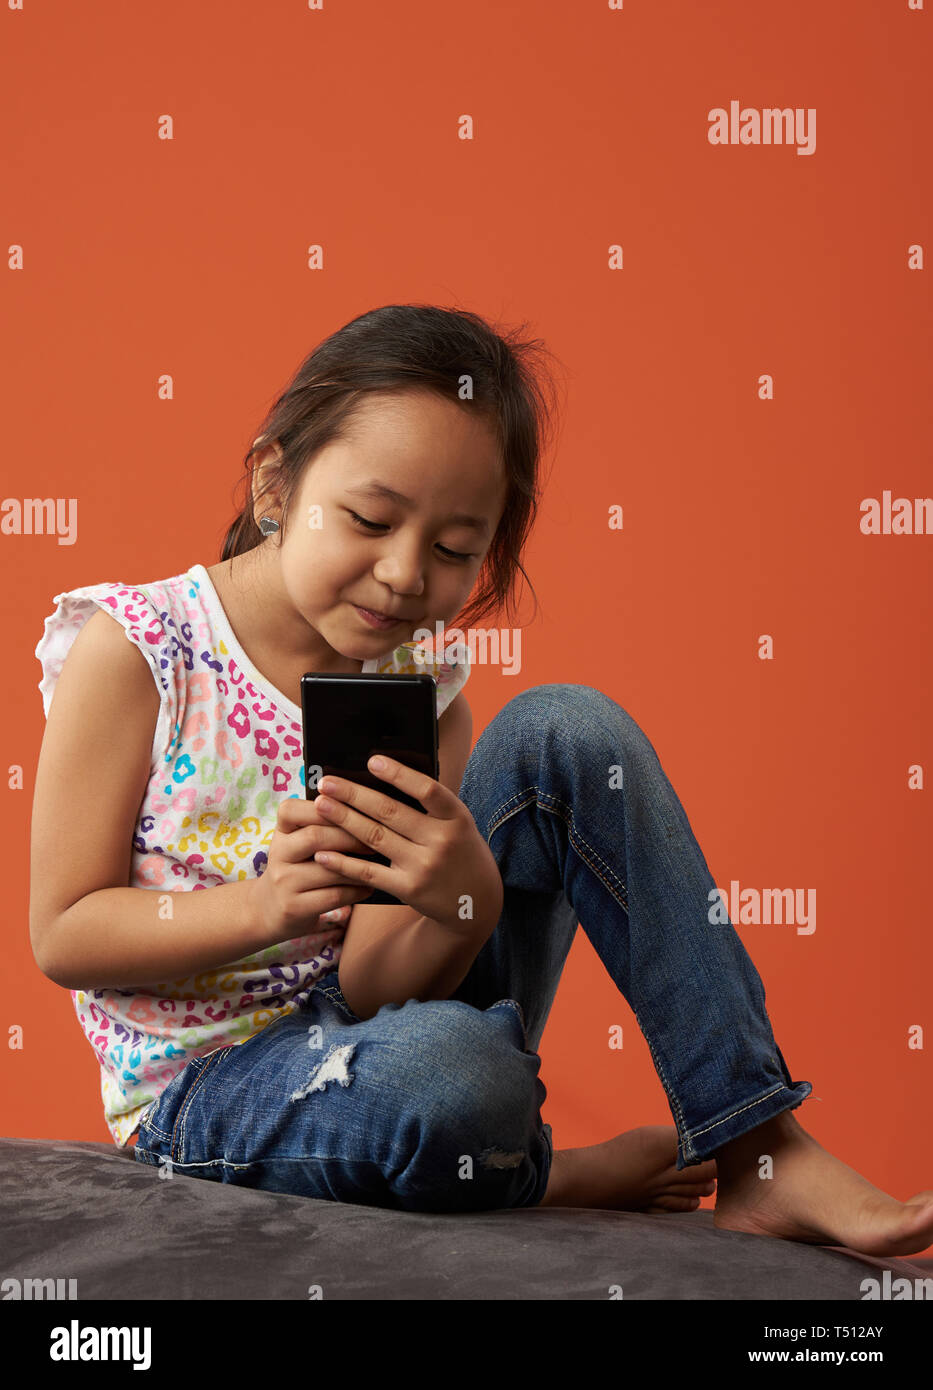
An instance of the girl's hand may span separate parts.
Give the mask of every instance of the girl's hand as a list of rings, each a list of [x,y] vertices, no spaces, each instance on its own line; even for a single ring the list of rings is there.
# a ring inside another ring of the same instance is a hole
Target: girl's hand
[[[478,830],[468,807],[444,784],[389,757],[368,761],[373,774],[413,797],[425,808],[426,815],[376,790],[330,775],[320,780],[315,804],[324,819],[351,833],[364,847],[391,860],[388,867],[323,848],[314,853],[315,861],[365,886],[366,893],[381,888],[424,915],[456,931],[474,933],[477,921],[493,929],[501,914],[504,891],[496,859]]]
[[[342,917],[337,917],[330,945],[344,933],[350,908],[369,894],[370,890],[334,871],[313,862],[312,856],[317,849],[357,849],[361,847],[353,835],[329,824],[319,816],[316,801],[294,797],[283,800],[278,807],[276,830],[271,840],[265,871],[258,877],[248,881],[254,898],[254,911],[268,931],[270,945],[313,933],[321,919],[322,935],[330,924],[323,915],[334,909],[345,909]]]

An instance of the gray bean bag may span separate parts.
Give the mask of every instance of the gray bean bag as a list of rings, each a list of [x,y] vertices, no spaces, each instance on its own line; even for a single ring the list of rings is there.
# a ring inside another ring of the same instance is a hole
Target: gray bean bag
[[[864,1300],[863,1279],[907,1278],[922,1298],[920,1280],[933,1280],[933,1259],[871,1258],[845,1250],[715,1230],[711,1212],[648,1214],[572,1208],[538,1208],[467,1214],[408,1213],[265,1192],[177,1175],[167,1178],[108,1143],[1,1138],[0,1143],[0,1205],[4,1279],[74,1278],[78,1300],[216,1299],[307,1300],[313,1285],[328,1299],[431,1300],[603,1300],[621,1295],[625,1300]]]

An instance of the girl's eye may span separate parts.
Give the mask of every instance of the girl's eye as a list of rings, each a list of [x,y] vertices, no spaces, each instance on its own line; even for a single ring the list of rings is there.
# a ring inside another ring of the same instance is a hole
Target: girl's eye
[[[350,514],[354,521],[367,528],[374,530],[378,530],[387,529],[386,524],[369,521],[363,518],[351,510]],[[471,554],[466,554],[452,551],[445,547],[439,546],[438,548],[448,557],[453,560],[464,562],[468,561],[475,557]]]

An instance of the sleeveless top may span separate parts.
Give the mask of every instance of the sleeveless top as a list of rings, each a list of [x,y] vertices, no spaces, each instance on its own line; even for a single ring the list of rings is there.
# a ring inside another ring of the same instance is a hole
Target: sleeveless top
[[[146,659],[161,697],[152,748],[150,777],[134,830],[129,886],[159,892],[193,891],[262,875],[281,799],[305,796],[301,710],[256,670],[236,639],[206,568],[198,563],[181,575],[148,584],[102,583],[58,594],[35,652],[44,673],[39,685],[47,718],[58,676],[76,634],[98,606],[115,618]],[[126,989],[70,990],[78,1020],[99,1061],[105,1120],[117,1146],[126,1146],[144,1113],[193,1057],[245,1041],[272,1021],[301,1007],[319,978],[337,968],[343,946],[324,944],[320,933],[277,944],[218,969]],[[416,661],[411,642],[363,663],[362,671],[427,673],[437,680],[437,716],[445,710],[469,676],[469,651],[461,641],[451,661],[422,648]]]

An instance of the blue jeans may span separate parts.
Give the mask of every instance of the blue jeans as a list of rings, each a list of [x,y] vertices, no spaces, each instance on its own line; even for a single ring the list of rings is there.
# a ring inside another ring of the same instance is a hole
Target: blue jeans
[[[807,1098],[813,1086],[793,1081],[772,1033],[760,978],[732,924],[709,923],[713,879],[678,799],[643,731],[617,703],[595,688],[569,683],[532,686],[511,699],[477,739],[459,791],[496,858],[505,890],[501,917],[456,993],[449,1000],[385,1004],[371,1020],[359,1020],[341,995],[337,970],[316,983],[299,1009],[270,1023],[245,1043],[225,1046],[191,1061],[143,1115],[135,1157],[186,1175],[338,1201],[408,1210],[465,1211],[538,1205],[546,1191],[553,1149],[550,1126],[542,1123],[539,1045],[578,921],[639,1022],[670,1106],[678,1138],[677,1169],[699,1163],[725,1144]]]

